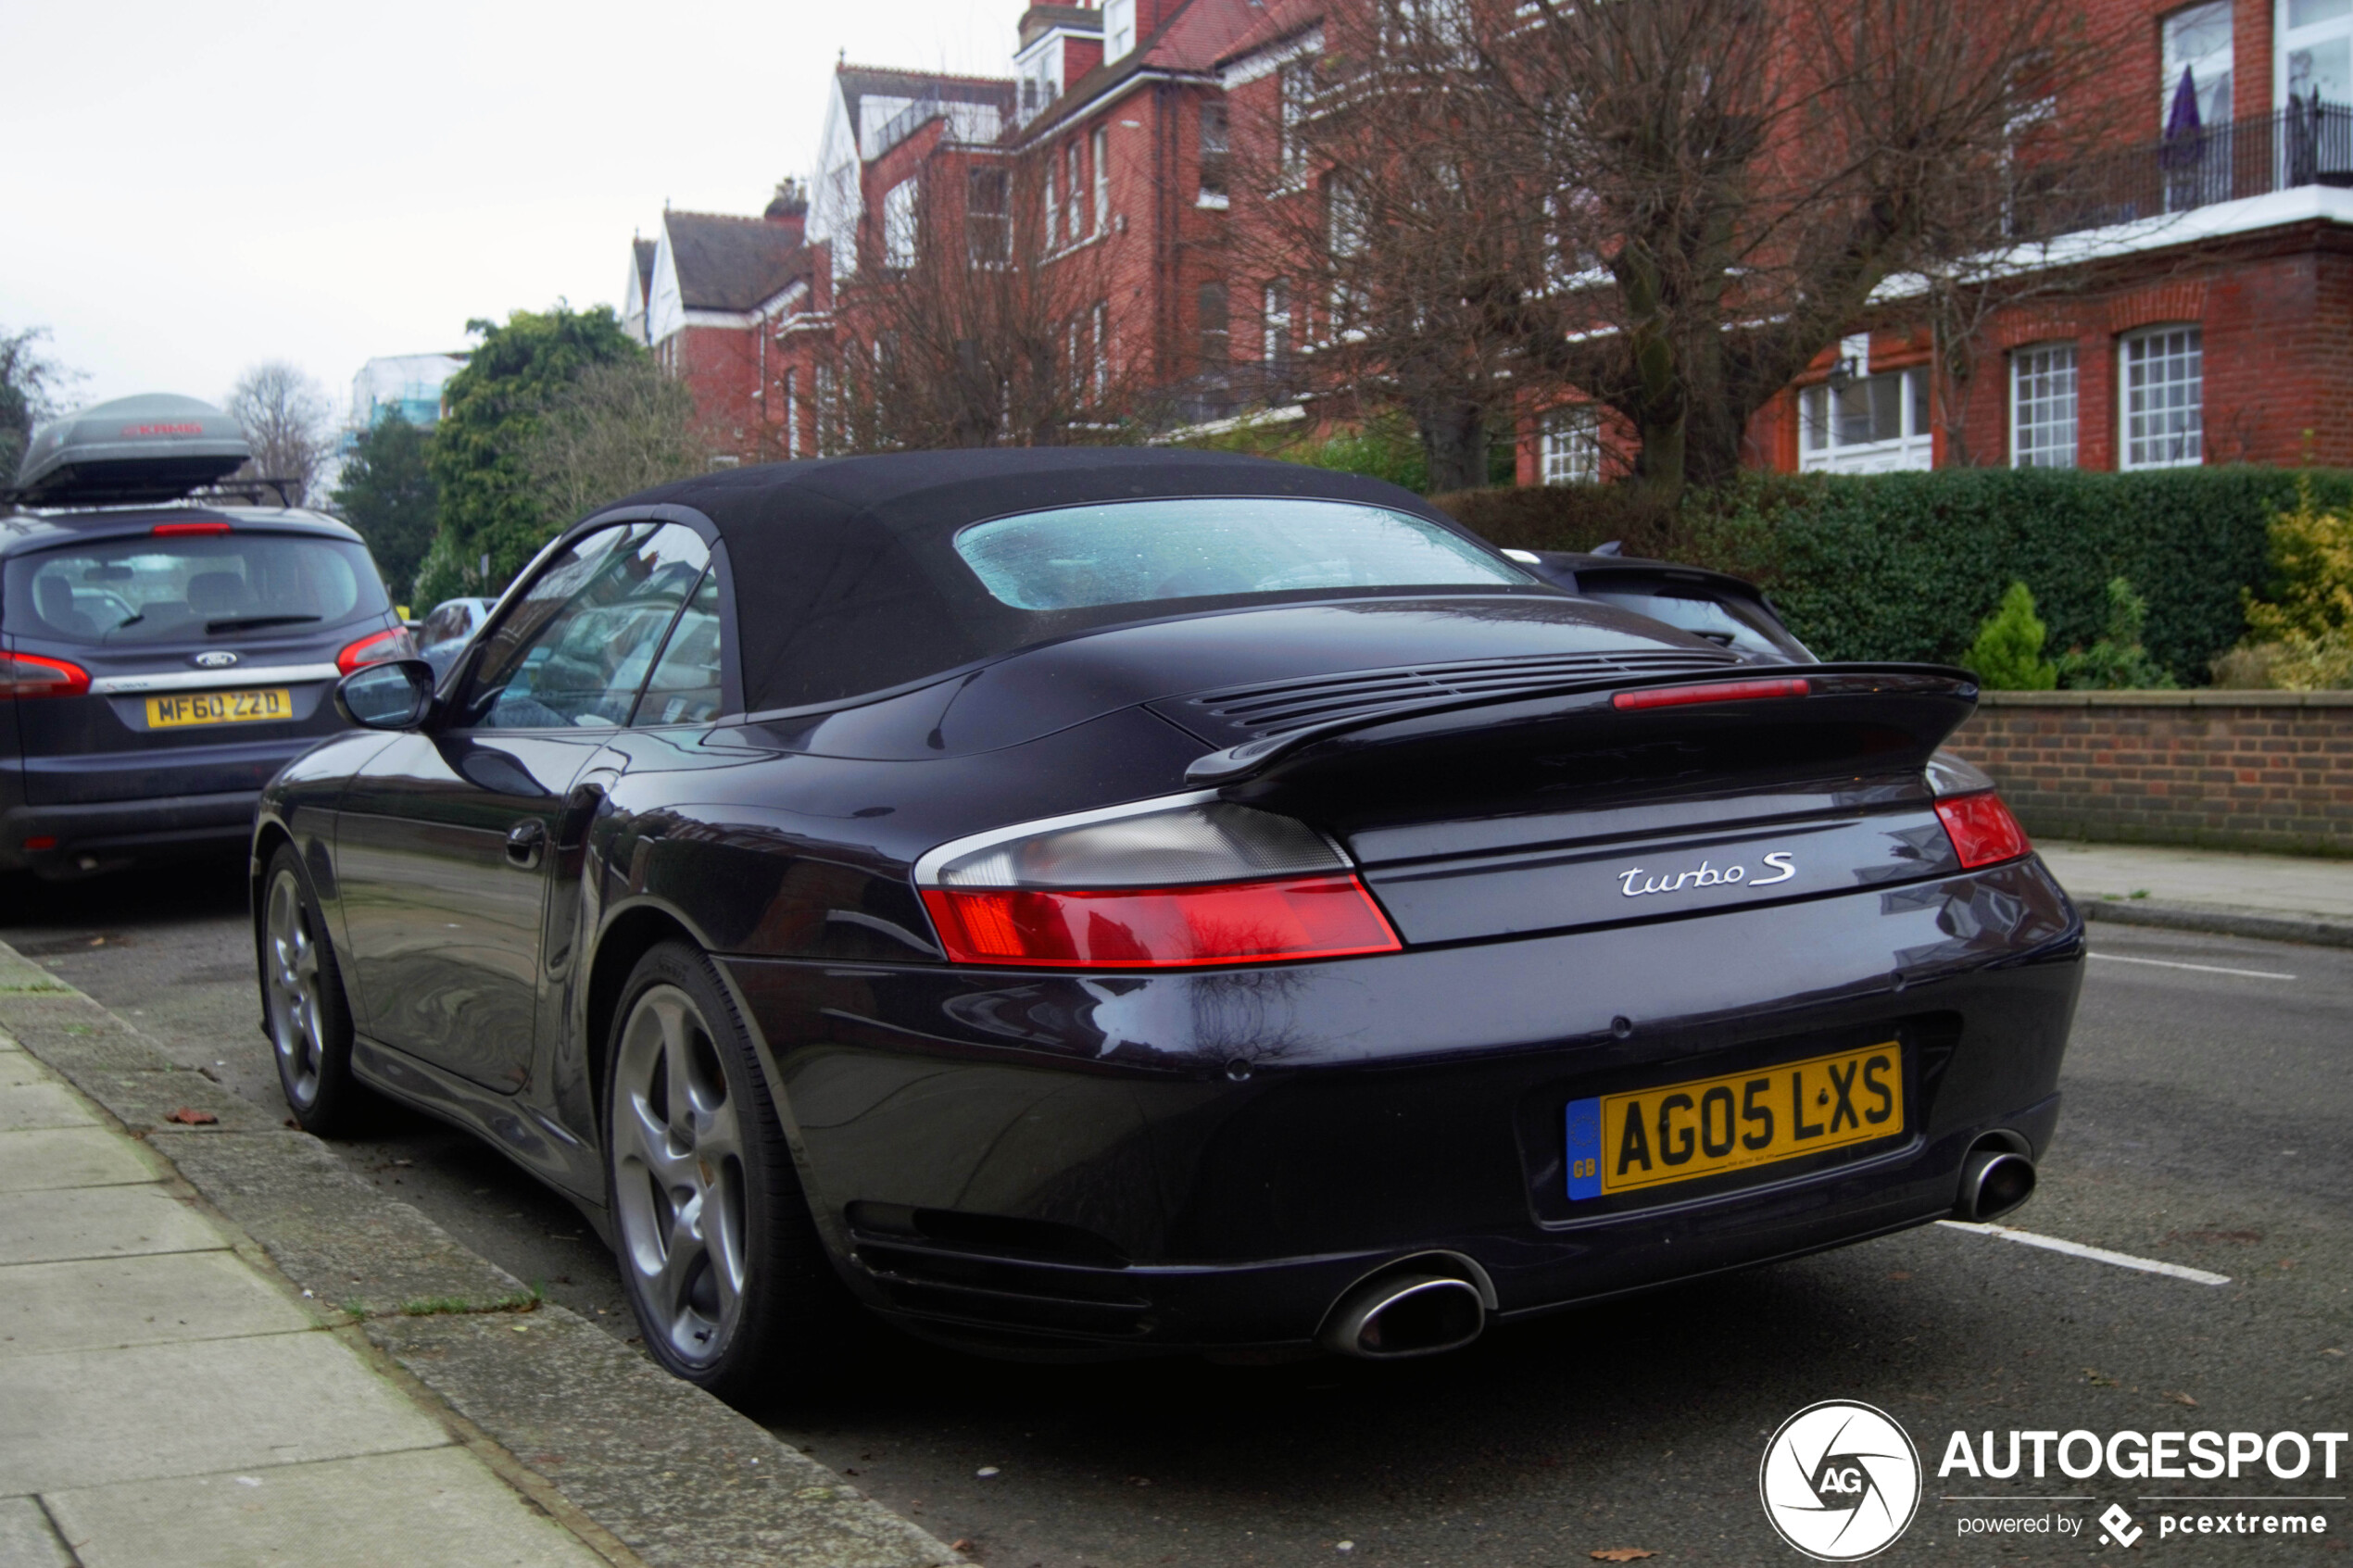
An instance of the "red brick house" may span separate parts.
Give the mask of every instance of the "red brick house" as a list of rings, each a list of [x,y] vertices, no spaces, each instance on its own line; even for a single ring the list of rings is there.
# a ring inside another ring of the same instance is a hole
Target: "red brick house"
[[[862,269],[912,263],[922,202],[942,232],[1000,236],[1050,279],[1068,280],[1071,357],[1093,364],[1095,383],[1149,396],[1160,422],[1227,413],[1237,400],[1226,272],[1225,116],[1218,57],[1265,16],[1259,0],[1107,0],[1101,5],[1035,5],[1022,14],[1008,78],[968,78],[842,65],[835,74],[807,232],[812,253],[824,257],[809,295],[776,328],[789,385],[777,395],[795,409],[793,451],[811,454],[829,446],[818,412],[828,405],[840,340],[859,335],[834,317],[836,288]]]
[[[1033,6],[1022,14],[1006,77],[963,77],[845,65],[835,72],[805,223],[777,207],[762,220],[672,213],[632,258],[630,315],[750,457],[812,455],[830,444],[819,417],[845,341],[869,338],[835,315],[837,285],[864,269],[903,266],[920,242],[922,200],[976,245],[1003,245],[1087,282],[1069,318],[1071,350],[1162,427],[1287,400],[1287,365],[1325,330],[1315,301],[1280,277],[1229,169],[1229,137],[1303,115],[1328,11],[1361,0],[1102,0],[1101,4]],[[2341,0],[2091,0],[2086,20],[2113,57],[2097,91],[2113,95],[2129,128],[2091,174],[2102,199],[2041,228],[2037,289],[1981,325],[1969,375],[1931,375],[1931,345],[1900,292],[1750,422],[1748,460],[1761,468],[1857,471],[1962,463],[2134,468],[2212,461],[2353,463],[2353,4]],[[1603,477],[1623,447],[1607,420],[1574,404],[1529,410],[1519,430],[1517,477],[1530,484]],[[2192,169],[2162,141],[2167,114],[2186,76],[2205,127]],[[1318,200],[1302,168],[1294,197]]]
[[[2336,0],[2092,0],[2084,19],[2111,61],[2097,87],[2122,132],[2082,179],[2097,199],[2040,229],[2027,296],[1992,314],[1975,336],[1967,377],[1931,375],[1931,342],[1893,290],[1883,319],[1846,339],[1750,423],[1751,461],[1781,471],[1879,471],[1957,464],[2137,469],[2210,463],[2353,464],[2353,7]],[[1527,420],[1517,464],[1522,483],[1593,477],[1605,461],[1606,425],[1572,408]],[[2185,78],[2198,107],[2198,135],[2168,143],[2164,131]]]
[[[808,205],[795,182],[786,181],[761,218],[665,210],[655,238],[635,238],[621,312],[625,329],[654,354],[666,371],[686,383],[705,420],[714,464],[774,460],[787,456],[786,415],[770,405],[780,368],[775,329],[789,315],[804,307],[811,287],[812,257],[802,235]]]
[[[1864,323],[1750,422],[1749,461],[1777,470],[1879,471],[1962,463],[2130,469],[2209,462],[2353,464],[2353,423],[2340,417],[2353,398],[2353,6],[2343,0],[2091,0],[2084,22],[2108,59],[2085,105],[2122,129],[2083,180],[2096,198],[2037,228],[2022,297],[1980,324],[1967,376],[1931,376],[1931,340],[1894,288],[1878,320]],[[1234,123],[1282,127],[1307,111],[1311,66],[1352,0],[1266,0],[1256,21],[1218,60]],[[1604,478],[1626,452],[1614,415],[1573,403],[1529,410],[1518,433],[1517,480],[1529,484]],[[1271,281],[1232,283],[1237,308],[1255,311],[1262,355],[1315,332],[1306,303]],[[2166,121],[2186,77],[2203,130],[2189,143],[2165,141]]]

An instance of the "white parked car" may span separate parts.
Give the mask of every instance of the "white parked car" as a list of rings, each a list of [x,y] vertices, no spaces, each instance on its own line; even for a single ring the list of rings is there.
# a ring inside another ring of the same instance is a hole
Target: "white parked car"
[[[438,675],[445,672],[485,621],[495,601],[484,597],[460,597],[441,601],[413,631],[419,651]]]

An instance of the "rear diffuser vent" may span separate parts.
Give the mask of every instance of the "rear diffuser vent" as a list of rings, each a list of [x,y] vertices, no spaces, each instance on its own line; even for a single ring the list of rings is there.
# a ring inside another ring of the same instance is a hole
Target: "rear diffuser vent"
[[[1605,685],[1623,679],[1708,673],[1740,663],[1734,655],[1680,648],[1540,656],[1369,671],[1231,687],[1152,702],[1151,709],[1207,743],[1227,747],[1338,721],[1369,717],[1448,697],[1504,697],[1567,686]]]

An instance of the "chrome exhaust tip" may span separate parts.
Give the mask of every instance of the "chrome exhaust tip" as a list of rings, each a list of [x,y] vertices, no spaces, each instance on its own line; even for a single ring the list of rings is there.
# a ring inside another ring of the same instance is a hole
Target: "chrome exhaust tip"
[[[2032,1197],[2037,1183],[2036,1168],[2029,1159],[2006,1148],[1985,1147],[1972,1150],[1964,1162],[1954,1213],[1956,1218],[1971,1223],[1989,1222],[2018,1210]]]
[[[1364,1359],[1390,1360],[1436,1354],[1459,1348],[1476,1339],[1483,1329],[1486,1311],[1480,1291],[1466,1279],[1409,1272],[1383,1276],[1358,1286],[1334,1308],[1317,1342],[1326,1350]]]

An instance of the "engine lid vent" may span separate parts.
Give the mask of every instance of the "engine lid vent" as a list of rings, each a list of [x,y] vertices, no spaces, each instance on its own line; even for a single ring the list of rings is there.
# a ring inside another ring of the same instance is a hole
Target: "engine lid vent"
[[[1567,686],[1605,684],[1623,679],[1713,672],[1742,662],[1731,653],[1690,649],[1636,649],[1612,652],[1550,655],[1365,671],[1228,687],[1151,703],[1151,709],[1211,745],[1231,746],[1331,721],[1367,716],[1449,696],[1507,696]]]

